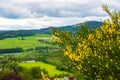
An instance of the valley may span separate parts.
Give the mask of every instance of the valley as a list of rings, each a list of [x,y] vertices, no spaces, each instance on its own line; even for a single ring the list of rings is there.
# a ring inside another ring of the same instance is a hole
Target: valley
[[[34,80],[38,80],[40,77],[41,72],[40,74],[39,72],[42,70],[43,72],[44,70],[48,73],[45,73],[51,77],[55,76],[58,77],[64,77],[65,75],[69,75],[72,73],[66,69],[63,68],[65,68],[64,63],[64,57],[60,50],[61,50],[60,47],[52,42],[52,35],[48,34],[34,34],[36,35],[20,37],[11,38],[7,38],[0,40],[0,44],[4,44],[2,45],[0,45],[0,61],[1,65],[0,66],[4,66],[5,71],[8,70],[12,71],[11,70],[11,66],[12,64],[14,69],[15,67],[17,71],[18,72],[26,78],[26,79],[33,80],[33,78],[37,78]],[[35,77],[31,75],[31,69],[35,69],[33,68],[37,68],[37,72],[39,73],[35,73],[33,74],[40,75],[37,77]],[[20,53],[17,49],[19,48],[23,50]],[[21,69],[23,70],[21,71],[20,71],[17,67]],[[32,76],[31,78],[27,77],[29,76]],[[4,65],[2,62],[4,62],[5,61]],[[12,51],[14,52],[9,52]],[[29,75],[24,75],[27,74]]]

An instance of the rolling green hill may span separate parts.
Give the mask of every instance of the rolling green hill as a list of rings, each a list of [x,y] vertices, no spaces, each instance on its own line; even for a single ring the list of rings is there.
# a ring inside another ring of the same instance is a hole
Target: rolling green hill
[[[38,47],[41,46],[53,46],[53,45],[45,43],[46,42],[41,42],[37,40],[41,38],[43,39],[44,37],[46,39],[47,37],[48,41],[51,37],[51,35],[45,34],[37,34],[35,35],[22,37],[10,38],[5,38],[7,39],[0,40],[0,45],[1,43],[0,48],[1,49],[11,48],[15,48],[19,47],[24,49],[25,50],[32,48]]]

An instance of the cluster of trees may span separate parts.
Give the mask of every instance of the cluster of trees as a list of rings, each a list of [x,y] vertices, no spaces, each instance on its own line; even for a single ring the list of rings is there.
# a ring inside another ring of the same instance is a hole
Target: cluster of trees
[[[41,47],[30,48],[26,50],[22,50],[24,49],[19,47],[13,48],[7,48],[3,49],[5,48],[1,49],[0,50],[0,54],[1,54],[10,53],[8,54],[13,53],[20,53],[25,51],[29,51],[37,53],[47,54],[50,53],[54,53],[54,52],[59,50],[59,48],[57,47],[52,47],[46,46],[44,47],[45,46]]]
[[[0,59],[0,80],[34,80],[32,79],[40,80],[38,79],[42,78],[41,71],[45,73],[45,75],[46,73],[48,77],[49,76],[47,70],[46,69],[42,69],[39,67],[33,67],[30,69],[29,69],[19,66],[18,62],[16,57],[10,56],[4,56],[4,57]]]
[[[56,47],[52,47],[46,46],[44,47],[36,47],[34,48],[35,52],[44,53],[42,54],[47,53],[53,53],[54,51],[58,51],[60,49]]]
[[[7,53],[18,53],[23,52],[23,49],[21,48],[11,48],[7,49],[0,49],[0,54]]]
[[[79,30],[75,31],[77,32],[72,33],[69,31],[63,31],[55,29],[53,29],[54,41],[62,46],[63,46],[64,52],[64,56],[71,61],[68,66],[72,66],[78,72],[79,76],[78,78],[81,76],[79,75],[84,75],[84,78],[94,80],[94,79],[107,80],[111,80],[116,79],[116,80],[120,78],[120,54],[119,56],[120,50],[120,12],[116,11],[110,11],[107,6],[103,5],[103,10],[107,12],[111,19],[106,19],[103,24],[102,26],[95,28],[91,28],[87,25],[81,25]]]
[[[50,78],[50,77],[47,70],[46,69],[42,69],[39,67],[26,68],[19,65],[19,61],[23,59],[17,56],[11,55],[8,56],[6,55],[2,57],[0,57],[0,80],[11,80],[9,79],[16,80],[38,80],[45,77],[46,75],[46,78]],[[61,78],[65,76],[69,76],[69,74],[59,74],[61,75],[56,75],[53,77],[59,78],[60,77]],[[31,56],[37,57],[35,56],[37,55],[38,56],[42,56],[40,54],[34,53],[36,54]],[[26,58],[28,57],[30,56],[26,56]]]
[[[0,32],[0,40],[3,39],[8,38],[21,37],[35,35],[36,33],[35,32],[28,30],[18,30],[16,31],[6,31]]]

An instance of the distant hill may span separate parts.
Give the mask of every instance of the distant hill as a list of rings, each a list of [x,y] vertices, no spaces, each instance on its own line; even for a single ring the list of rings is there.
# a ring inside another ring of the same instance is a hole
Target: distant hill
[[[73,25],[63,26],[55,27],[55,28],[63,30],[73,31],[73,29],[74,27],[79,28],[79,26],[83,24],[83,25],[87,23],[90,27],[90,28],[97,27],[101,26],[103,23],[104,22],[94,21],[87,21],[87,22],[75,24]],[[51,32],[51,28],[50,30],[51,27],[47,28],[36,30],[32,30],[36,33],[41,33],[39,34],[44,33],[50,34]]]
[[[36,30],[21,30],[7,31],[0,31],[0,39],[8,38],[19,37],[30,36],[36,34],[50,34],[51,32],[50,26],[49,28],[45,28]],[[79,27],[82,23],[83,25],[87,23],[88,23],[88,24],[91,28],[96,27],[98,27],[103,24],[102,22],[94,21],[90,21],[86,22],[73,25],[66,26],[62,26],[56,27],[55,28],[63,30],[66,30],[73,31],[73,27],[79,28]]]
[[[89,28],[97,27],[101,26],[103,23],[104,22],[94,21],[87,21],[87,22],[75,24],[73,25],[64,26],[54,27],[58,29],[65,30],[72,31],[74,27],[79,28],[79,27],[82,23],[83,25],[87,23],[89,23],[87,24],[91,27]],[[51,27],[42,29],[35,30],[31,30],[36,33],[41,33],[39,34],[44,33],[42,34],[46,33],[44,34],[50,34],[51,32],[51,28],[50,30]]]

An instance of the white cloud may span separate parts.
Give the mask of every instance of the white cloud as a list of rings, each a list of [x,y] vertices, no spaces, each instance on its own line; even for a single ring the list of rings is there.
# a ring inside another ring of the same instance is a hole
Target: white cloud
[[[2,0],[0,4],[0,9],[2,8],[0,16],[2,17],[13,18],[9,16],[16,16],[16,18],[23,18],[38,17],[36,18],[41,17],[45,16],[44,15],[52,17],[71,17],[76,16],[80,17],[91,16],[95,15],[97,16],[101,16],[105,15],[101,8],[103,4],[108,4],[108,5],[111,9],[115,9],[120,10],[120,1],[118,0],[11,0],[7,1],[9,0],[3,0],[5,1]],[[93,12],[94,11],[96,12]]]
[[[46,28],[50,26],[57,26],[57,27],[61,26],[70,25],[83,22],[85,21],[89,21],[93,20],[102,21],[106,18],[108,17],[100,17],[92,16],[81,18],[75,17],[63,18],[49,17],[45,16],[42,18],[34,18],[20,19],[14,19],[0,18],[0,30],[12,30],[27,29],[37,29]]]
[[[1,10],[0,16],[10,18],[22,18],[31,17],[35,16],[31,14],[31,11],[25,8],[17,6],[10,5],[6,4],[8,5],[4,4],[0,4],[0,12]]]
[[[88,20],[98,20],[98,21],[105,18],[107,15],[106,13],[102,11],[102,5],[107,3],[111,10],[112,9],[120,10],[120,0],[0,0],[0,29],[36,29],[51,26],[56,26],[67,25],[71,24],[78,23]]]

